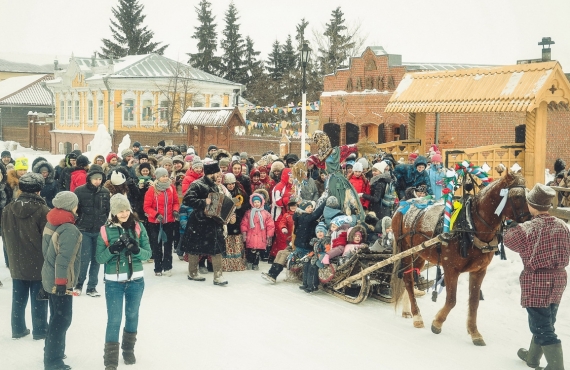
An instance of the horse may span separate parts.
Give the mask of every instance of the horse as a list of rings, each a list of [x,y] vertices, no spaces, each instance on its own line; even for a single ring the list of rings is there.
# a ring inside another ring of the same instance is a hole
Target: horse
[[[403,281],[408,295],[411,311],[402,310],[402,317],[413,318],[413,326],[422,329],[424,325],[414,294],[414,271],[420,272],[426,260],[433,265],[442,265],[444,272],[443,278],[446,290],[446,299],[445,304],[436,315],[432,323],[431,329],[433,333],[439,334],[449,313],[456,303],[456,294],[458,278],[461,273],[469,272],[469,303],[467,329],[474,344],[478,346],[486,345],[477,328],[477,313],[480,297],[480,289],[488,267],[494,255],[493,251],[489,251],[489,243],[496,241],[504,217],[520,223],[531,218],[526,201],[525,180],[521,174],[507,172],[503,177],[490,183],[473,197],[465,212],[470,214],[473,228],[471,235],[475,237],[467,239],[468,246],[466,256],[460,252],[460,237],[452,230],[452,237],[440,246],[423,250],[418,254],[402,259]],[[444,205],[437,203],[424,209],[419,209],[411,206],[405,215],[397,211],[392,220],[396,252],[404,251],[438,235],[436,225],[441,224],[440,220]],[[396,307],[404,292],[402,288],[402,278],[393,278],[392,283],[392,290]],[[499,214],[494,214],[505,193],[501,194],[501,189],[507,189],[507,203]],[[474,240],[479,246],[487,244],[486,252],[474,246]]]

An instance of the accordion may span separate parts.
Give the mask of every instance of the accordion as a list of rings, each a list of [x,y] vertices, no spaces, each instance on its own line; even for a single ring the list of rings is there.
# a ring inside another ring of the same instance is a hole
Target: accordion
[[[234,202],[232,198],[228,197],[223,194],[219,193],[209,193],[208,197],[211,201],[209,205],[207,205],[204,212],[206,216],[215,220],[222,224],[227,224],[234,211],[236,207]]]

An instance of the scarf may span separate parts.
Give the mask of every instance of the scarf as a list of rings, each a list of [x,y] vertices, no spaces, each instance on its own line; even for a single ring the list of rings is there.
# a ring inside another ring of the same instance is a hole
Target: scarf
[[[162,191],[166,191],[171,185],[171,181],[169,178],[167,182],[162,182],[158,180],[156,181],[155,186],[157,190]]]
[[[252,229],[255,227],[254,222],[254,218],[256,213],[257,213],[259,218],[260,224],[261,229],[264,230],[263,217],[261,211],[264,209],[260,208],[256,208],[254,206],[251,210],[250,215],[250,229]]]

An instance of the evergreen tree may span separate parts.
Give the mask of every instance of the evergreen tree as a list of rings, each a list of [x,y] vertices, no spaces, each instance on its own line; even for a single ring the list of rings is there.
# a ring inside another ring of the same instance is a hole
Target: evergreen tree
[[[162,42],[150,42],[155,34],[142,25],[146,16],[142,14],[144,6],[138,3],[138,0],[120,0],[117,9],[113,8],[112,11],[116,20],[111,19],[111,30],[113,40],[107,39],[101,39],[104,45],[101,49],[100,56],[104,58],[110,58],[111,54],[116,58],[123,57],[127,55],[139,55],[152,53],[163,54],[168,45],[159,46]]]
[[[232,1],[229,6],[228,10],[225,14],[225,28],[223,32],[224,39],[221,42],[221,47],[223,50],[223,54],[221,60],[222,69],[224,73],[223,77],[228,80],[241,83],[245,82],[246,78],[244,64],[242,57],[244,53],[245,49],[244,41],[239,31],[240,25],[236,22],[239,20],[237,9]]]
[[[246,76],[246,84],[248,84],[253,80],[257,78],[264,73],[262,61],[258,60],[258,56],[260,55],[260,52],[254,49],[254,43],[252,39],[247,35],[246,42],[244,60],[245,64]]]
[[[200,25],[196,27],[192,38],[198,40],[197,49],[198,47],[198,52],[194,54],[188,54],[190,58],[188,63],[194,67],[208,73],[215,74],[220,70],[220,57],[214,56],[217,49],[217,37],[215,19],[210,8],[212,4],[206,0],[201,0],[198,7],[195,8]]]
[[[282,73],[287,74],[292,73],[297,67],[297,56],[293,47],[291,35],[288,35],[286,42],[283,46],[281,56],[282,64],[281,62]]]
[[[277,80],[281,79],[283,75],[282,60],[281,52],[282,48],[278,40],[273,43],[272,52],[268,56],[268,60],[266,63],[266,69],[268,70],[269,74],[272,79]]]
[[[297,51],[296,55],[297,67],[299,68],[301,67],[300,52],[304,44],[308,42],[305,37],[305,31],[309,23],[303,18],[300,23],[296,26],[296,36],[295,38],[297,42]]]
[[[327,45],[318,50],[320,54],[319,60],[324,74],[334,73],[341,64],[346,61],[349,56],[349,51],[356,46],[352,36],[348,34],[344,19],[343,18],[344,14],[338,6],[332,13],[330,23],[326,23],[326,28],[324,35],[327,39]]]

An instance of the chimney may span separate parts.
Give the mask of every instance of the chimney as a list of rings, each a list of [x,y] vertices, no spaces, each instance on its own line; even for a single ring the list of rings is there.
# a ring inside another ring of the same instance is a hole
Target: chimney
[[[551,61],[551,50],[550,45],[554,44],[556,43],[550,39],[552,38],[548,37],[543,37],[541,42],[538,43],[538,45],[542,45],[543,46],[542,51],[542,61],[544,62]]]
[[[240,93],[240,89],[233,89],[233,90],[235,97],[235,106],[239,106],[239,99]]]

